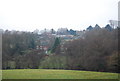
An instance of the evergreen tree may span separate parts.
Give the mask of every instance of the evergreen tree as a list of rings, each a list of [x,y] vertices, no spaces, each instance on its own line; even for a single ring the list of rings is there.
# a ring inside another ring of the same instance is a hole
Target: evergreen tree
[[[54,53],[59,45],[60,45],[60,38],[57,37],[55,40],[54,44],[51,50],[51,53]]]

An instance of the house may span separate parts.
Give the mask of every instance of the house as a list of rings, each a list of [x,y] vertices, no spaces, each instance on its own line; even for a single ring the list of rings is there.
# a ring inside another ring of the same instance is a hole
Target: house
[[[108,24],[105,26],[105,30],[106,29],[110,31],[112,31],[112,27]]]
[[[94,29],[93,28],[92,26],[89,26],[86,30],[90,31]]]

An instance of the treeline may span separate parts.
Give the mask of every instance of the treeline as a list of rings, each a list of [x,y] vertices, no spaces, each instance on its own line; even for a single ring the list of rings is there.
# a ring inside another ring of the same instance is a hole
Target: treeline
[[[37,34],[35,34],[28,32],[17,32],[17,31],[11,34],[9,31],[5,31],[7,32],[3,33],[2,38],[2,65],[3,69],[12,69],[17,68],[15,69],[24,68],[37,68],[38,66],[38,61],[39,61],[41,57],[42,56],[38,54],[39,52],[39,50],[35,50],[36,48],[36,44]],[[40,52],[41,54],[41,51]]]
[[[75,69],[95,71],[105,71],[114,72],[118,72],[119,66],[120,66],[119,62],[120,63],[118,55],[118,31],[119,30],[115,29],[111,31],[109,31],[103,28],[104,29],[101,29],[89,31],[86,32],[84,38],[77,40],[74,41],[69,43],[66,51],[67,59],[68,60],[67,63],[68,69]]]
[[[113,29],[110,31],[104,28],[100,28],[102,29],[97,29],[89,31],[85,31],[83,37],[80,37],[82,38],[67,42],[64,44],[58,44],[58,42],[56,46],[56,40],[53,47],[56,47],[51,49],[54,50],[48,54],[45,54],[44,50],[36,49],[36,46],[38,42],[36,42],[38,36],[39,35],[28,32],[23,32],[20,34],[17,33],[9,34],[9,32],[7,32],[3,33],[3,37],[2,41],[3,41],[2,45],[3,51],[3,59],[2,64],[3,69],[25,69],[29,68],[32,69],[36,68],[37,69],[41,68],[46,69],[66,69],[81,70],[100,71],[115,72],[119,72],[118,69],[120,61],[118,56],[119,52],[118,47],[118,29]]]

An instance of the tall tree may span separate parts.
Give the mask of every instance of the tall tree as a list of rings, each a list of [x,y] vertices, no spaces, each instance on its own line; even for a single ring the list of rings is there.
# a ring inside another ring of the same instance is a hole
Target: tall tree
[[[55,40],[54,44],[51,50],[51,53],[55,53],[55,52],[57,48],[60,44],[60,38],[57,37]]]

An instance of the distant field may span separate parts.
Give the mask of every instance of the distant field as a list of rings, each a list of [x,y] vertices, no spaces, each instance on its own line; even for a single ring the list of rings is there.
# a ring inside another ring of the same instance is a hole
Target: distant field
[[[116,73],[98,72],[86,71],[67,70],[60,70],[44,69],[18,69],[20,70],[16,69],[14,70],[5,70],[1,71],[3,72],[3,79],[118,79],[118,74]]]

